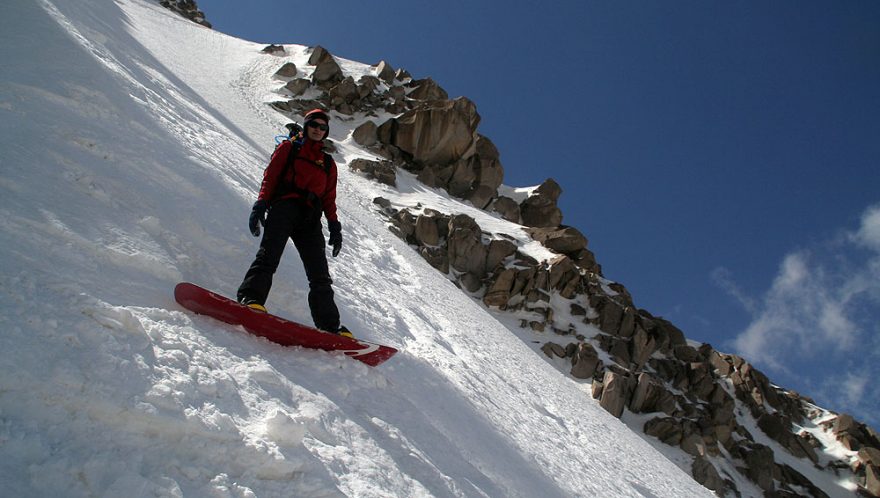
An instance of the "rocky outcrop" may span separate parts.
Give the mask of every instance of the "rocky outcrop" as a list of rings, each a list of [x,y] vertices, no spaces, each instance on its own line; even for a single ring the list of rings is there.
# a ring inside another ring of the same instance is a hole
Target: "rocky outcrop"
[[[689,342],[674,324],[637,307],[624,285],[605,279],[585,235],[574,227],[562,225],[563,214],[557,204],[563,189],[551,178],[523,197],[520,189],[509,198],[498,193],[504,177],[499,152],[489,139],[476,132],[480,119],[474,103],[464,98],[449,99],[445,91],[431,79],[417,80],[383,61],[374,67],[374,73],[353,80],[325,49],[314,48],[307,68],[285,67],[274,76],[286,82],[282,91],[294,99],[272,105],[288,114],[321,105],[344,116],[359,112],[367,117],[352,132],[353,141],[382,160],[355,159],[349,166],[353,171],[393,187],[400,169],[409,171],[427,186],[445,189],[449,193],[514,224],[508,233],[487,233],[472,216],[453,212],[443,213],[419,206],[396,208],[380,197],[374,201],[381,215],[388,217],[390,230],[413,247],[428,263],[489,308],[515,313],[526,333],[534,334],[543,355],[578,382],[591,383],[590,391],[601,407],[619,418],[627,411],[640,415],[639,430],[656,445],[676,447],[684,468],[699,482],[721,496],[740,494],[736,482],[747,478],[767,496],[828,496],[806,477],[814,468],[855,477],[863,494],[880,497],[880,443],[874,430],[846,415],[836,415],[816,409],[809,399],[775,385],[743,358],[716,351],[711,345]],[[802,428],[817,420],[852,455],[831,458],[815,433]],[[553,255],[540,262],[521,251],[515,240],[526,234]],[[370,119],[380,112],[394,114],[389,119]],[[295,97],[305,95],[319,95],[314,101]]]
[[[194,0],[160,0],[159,4],[164,7],[169,9],[194,22],[208,28],[212,28],[212,24],[205,19],[205,15],[198,7]]]
[[[531,227],[556,227],[560,225],[562,221],[562,213],[557,205],[557,201],[561,193],[561,188],[553,179],[548,179],[543,183],[528,197],[520,204],[520,211],[523,225]]]

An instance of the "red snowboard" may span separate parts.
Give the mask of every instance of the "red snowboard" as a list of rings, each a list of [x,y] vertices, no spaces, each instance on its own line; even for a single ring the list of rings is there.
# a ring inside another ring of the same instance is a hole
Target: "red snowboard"
[[[328,333],[266,313],[255,311],[234,301],[193,284],[184,282],[177,285],[174,292],[176,301],[184,307],[198,314],[206,315],[227,323],[241,326],[248,332],[284,346],[298,346],[329,351],[339,351],[371,366],[379,365],[395,354],[397,350],[390,347]]]

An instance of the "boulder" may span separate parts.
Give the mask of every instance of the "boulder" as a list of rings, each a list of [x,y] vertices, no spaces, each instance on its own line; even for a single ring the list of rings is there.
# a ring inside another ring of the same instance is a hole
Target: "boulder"
[[[309,59],[308,64],[316,67],[312,75],[313,82],[323,88],[328,89],[344,79],[343,71],[332,55],[321,46],[318,46],[313,49],[312,54]]]
[[[463,196],[464,199],[470,201],[477,209],[485,209],[491,202],[497,193],[497,191],[485,185],[477,185],[472,187],[470,191]]]
[[[436,217],[421,215],[416,219],[414,236],[420,245],[437,246],[439,243],[439,234]]]
[[[416,241],[413,235],[415,227],[415,217],[408,210],[404,209],[393,215],[391,219],[392,225],[389,229],[399,237],[408,243],[415,244]]]
[[[461,285],[465,290],[469,292],[474,293],[481,289],[483,285],[481,277],[470,272],[468,272],[461,275],[459,279]]]
[[[282,55],[286,53],[285,49],[282,45],[270,44],[262,49],[261,52],[273,55]]]
[[[290,79],[296,77],[298,72],[296,65],[292,62],[288,62],[283,65],[274,73],[273,77],[280,79]]]
[[[577,348],[572,356],[572,367],[569,373],[574,377],[580,379],[592,379],[597,371],[601,370],[602,361],[600,360],[596,351],[589,343],[584,342],[577,345]]]
[[[308,65],[316,66],[324,62],[330,61],[334,61],[332,54],[323,47],[319,45],[311,48],[311,54],[308,60]]]
[[[699,433],[685,433],[682,439],[680,446],[682,450],[691,455],[699,457],[704,456],[707,454],[705,442]]]
[[[416,88],[408,94],[409,98],[417,100],[448,100],[449,97],[446,91],[441,88],[433,79],[429,78],[415,81],[410,84]]]
[[[381,84],[381,80],[375,76],[363,75],[359,78],[357,86],[359,98],[363,99],[374,93],[378,89]]]
[[[647,413],[661,411],[668,415],[672,415],[676,408],[676,403],[674,397],[665,388],[662,382],[650,374],[643,372],[639,376],[629,407],[633,413]]]
[[[626,306],[623,315],[617,334],[618,335],[625,338],[631,338],[636,332],[636,313],[632,307]],[[644,331],[640,325],[638,330]],[[647,342],[647,338],[645,338],[645,342]],[[648,356],[650,356],[649,352]]]
[[[741,441],[737,448],[737,455],[746,463],[745,475],[752,481],[765,491],[770,492],[774,490],[774,475],[775,463],[772,449],[763,445],[746,441]]]
[[[302,78],[298,78],[288,82],[283,88],[293,96],[298,96],[303,94],[311,85],[311,81],[307,79]]]
[[[475,182],[477,177],[476,174],[475,165],[480,160],[475,156],[465,159],[460,159],[452,164],[452,170],[446,185],[447,192],[456,197],[462,198],[472,190],[472,186]]]
[[[164,7],[169,9],[194,22],[208,28],[212,28],[211,23],[206,20],[204,14],[198,7],[194,0],[160,0],[159,4]]]
[[[643,432],[647,435],[654,437],[666,444],[672,446],[677,446],[681,443],[683,436],[683,429],[680,423],[675,418],[669,417],[658,417],[648,421],[643,428]]]
[[[693,462],[691,471],[694,478],[698,483],[711,490],[718,492],[723,491],[724,487],[724,482],[717,470],[706,458],[699,456]]]
[[[599,400],[601,397],[603,389],[604,391],[604,386],[601,380],[594,379],[591,385],[591,394],[594,399]]]
[[[490,285],[483,299],[484,304],[487,306],[501,307],[506,306],[511,295],[511,291],[516,277],[516,270],[512,269],[505,269],[498,272],[494,280]]]
[[[854,431],[857,427],[857,423],[851,415],[843,413],[839,415],[835,421],[833,428],[834,433],[837,435]]]
[[[520,205],[520,211],[523,225],[531,227],[556,227],[560,225],[562,221],[562,213],[555,203],[543,196],[539,195],[532,195],[524,200]]]
[[[679,345],[687,345],[687,341],[683,332],[672,324],[671,322],[661,318],[652,318],[652,321],[655,325],[665,336],[669,338],[670,344],[673,347]]]
[[[412,80],[412,77],[409,72],[401,68],[396,71],[394,79],[402,83],[406,83]]]
[[[597,311],[599,320],[598,326],[604,333],[615,335],[618,331],[623,318],[624,310],[622,307],[605,295],[593,294],[589,297],[590,306]]]
[[[552,358],[557,357],[562,358],[566,357],[566,350],[560,345],[556,343],[552,342],[548,342],[543,345],[541,349],[547,357]]]
[[[351,170],[365,173],[368,177],[386,185],[392,186],[396,186],[396,170],[393,164],[388,161],[379,162],[361,158],[357,158],[348,165]]]
[[[355,129],[352,136],[356,143],[365,147],[369,147],[375,144],[378,141],[377,128],[376,124],[372,121],[366,121]]]
[[[388,63],[383,60],[378,63],[376,67],[376,71],[377,77],[386,83],[390,85],[393,81],[395,76],[395,71],[392,66]]]
[[[339,107],[343,102],[349,104],[360,98],[358,87],[351,76],[347,76],[338,83],[331,87],[328,93],[331,99],[331,105],[335,108]]]
[[[874,497],[880,497],[880,468],[876,465],[868,465],[865,470],[865,490]]]
[[[488,208],[491,212],[497,212],[503,219],[515,223],[520,223],[520,214],[519,205],[511,198],[503,196],[499,196]]]
[[[487,254],[487,248],[482,243],[482,232],[473,218],[463,214],[452,216],[448,224],[448,242],[447,246],[450,264],[453,268],[461,272],[471,272],[480,275],[484,274]]]
[[[603,389],[599,405],[614,416],[619,418],[622,414],[625,407],[631,395],[631,382],[629,378],[625,376],[609,370],[605,372],[603,380]]]
[[[463,159],[467,159],[474,155],[476,150],[475,132],[480,120],[475,104],[462,96],[454,100],[436,101],[427,102],[405,113],[399,117],[390,119],[381,125],[378,132],[379,140],[383,143],[393,145],[410,155],[415,162],[423,164],[447,165]]]
[[[547,248],[555,252],[565,254],[574,254],[587,247],[588,239],[576,228],[555,226],[556,227],[532,228],[526,228],[525,231],[535,240],[539,242]]]
[[[447,251],[443,248],[439,247],[423,247],[425,246],[419,248],[418,252],[430,265],[442,273],[447,275],[449,272],[449,263]]]
[[[486,264],[486,271],[494,271],[495,267],[502,263],[507,258],[515,254],[517,249],[517,245],[508,240],[502,239],[496,239],[489,242]]]
[[[862,447],[858,452],[858,457],[861,462],[867,465],[871,465],[880,466],[880,452],[877,448],[869,447]]]

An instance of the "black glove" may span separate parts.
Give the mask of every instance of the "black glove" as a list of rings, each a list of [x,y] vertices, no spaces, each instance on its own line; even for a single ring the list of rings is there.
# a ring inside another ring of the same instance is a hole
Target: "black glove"
[[[263,200],[257,200],[253,206],[249,219],[249,228],[254,237],[260,237],[260,225],[266,226],[266,212],[268,208],[267,202]]]
[[[337,257],[341,249],[342,243],[341,226],[340,222],[336,221],[329,221],[328,226],[330,235],[329,238],[329,244],[333,246],[332,256]]]

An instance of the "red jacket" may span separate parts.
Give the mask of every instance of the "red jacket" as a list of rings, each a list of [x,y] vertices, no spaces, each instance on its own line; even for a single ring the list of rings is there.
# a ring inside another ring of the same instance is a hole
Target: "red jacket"
[[[269,164],[265,170],[258,198],[269,203],[279,199],[304,197],[301,193],[296,192],[289,188],[290,182],[294,179],[296,187],[313,193],[321,200],[322,210],[328,221],[337,221],[336,195],[337,177],[337,168],[335,162],[329,154],[325,155],[323,151],[323,142],[318,142],[306,139],[300,148],[298,155],[293,160],[286,174],[281,178],[287,164],[288,158],[293,146],[291,141],[284,141],[278,146],[273,154]],[[329,167],[325,170],[324,166],[325,156],[330,162]]]

